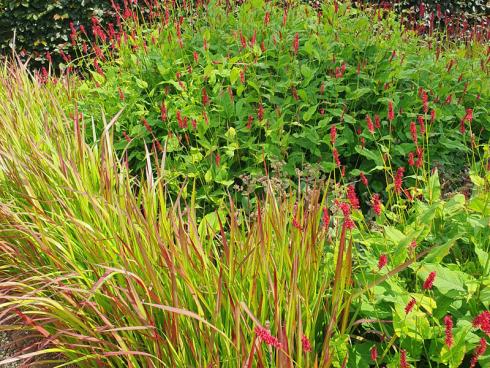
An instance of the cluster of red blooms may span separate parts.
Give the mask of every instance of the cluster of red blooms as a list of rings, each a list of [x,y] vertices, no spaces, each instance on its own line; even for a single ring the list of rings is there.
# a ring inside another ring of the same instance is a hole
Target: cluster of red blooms
[[[361,180],[361,181],[363,184],[364,185],[367,187],[368,185],[368,180],[364,173],[362,172],[361,171],[359,175]]]
[[[378,354],[376,346],[374,346],[370,349],[370,353],[371,361],[376,362],[377,360]]]
[[[340,67],[336,67],[335,70],[335,78],[338,78],[336,79],[342,78],[346,70],[346,65],[347,64],[343,63],[342,64]]]
[[[432,271],[434,272],[430,272],[423,285],[423,289],[428,290],[432,289],[434,280],[435,280],[436,274],[436,272]]]
[[[252,123],[254,119],[253,115],[249,115],[248,117],[247,124],[247,128],[250,129],[251,129],[252,125]]]
[[[373,210],[377,216],[380,216],[381,214],[381,203],[380,198],[378,194],[373,194],[371,201]]]
[[[371,134],[374,134],[375,130],[373,122],[368,113],[366,116],[366,120],[368,129]]]
[[[358,198],[355,191],[355,186],[351,184],[351,185],[348,186],[347,191],[347,197],[352,207],[352,208],[357,209],[361,208],[360,207],[359,199]]]
[[[303,351],[306,352],[310,352],[312,351],[312,347],[310,342],[307,336],[303,335],[301,339]]]
[[[330,129],[330,141],[333,147],[335,145],[337,134],[336,126],[334,125],[332,125]]]
[[[323,208],[323,214],[322,218],[325,229],[328,229],[330,222],[330,217],[327,207]]]
[[[400,351],[400,368],[409,368],[409,366],[407,362],[407,354],[406,350],[402,349]]]
[[[453,323],[452,318],[449,314],[444,317],[445,331],[445,343],[448,348],[449,348],[453,345],[454,341],[453,334],[452,335]]]
[[[146,130],[150,133],[152,133],[152,129],[147,120],[145,119],[143,119],[142,122]]]
[[[188,124],[188,118],[186,117],[182,118],[180,109],[179,111],[178,109],[176,112],[176,120],[177,118],[179,128],[183,129],[187,128]]]
[[[293,51],[295,55],[298,53],[299,47],[299,35],[296,31],[293,42]]]
[[[255,332],[258,338],[267,345],[272,346],[278,349],[282,348],[281,347],[281,344],[278,339],[270,334],[269,330],[266,329],[261,327],[255,327]]]
[[[407,304],[404,309],[405,313],[406,314],[410,313],[415,305],[416,304],[416,300],[413,298],[411,298],[411,299]]]
[[[395,116],[394,111],[393,102],[390,101],[388,107],[388,115],[387,117],[390,122],[392,122],[394,120]]]
[[[264,116],[264,109],[262,103],[259,103],[257,111],[257,116],[259,121],[262,120],[263,120]]]
[[[338,205],[342,212],[344,216],[344,226],[348,229],[352,229],[356,226],[355,225],[353,221],[350,216],[351,212],[351,209],[349,204],[344,202],[340,203]]]
[[[460,131],[463,135],[466,131],[465,122],[471,123],[473,119],[473,110],[470,108],[466,110],[465,116],[461,119],[460,127]]]
[[[490,336],[490,312],[488,311],[484,311],[473,320],[473,327],[475,328],[479,328],[485,333],[489,336]]]
[[[381,255],[380,256],[378,262],[378,269],[380,270],[385,266],[387,265],[388,261],[387,255],[383,254]]]
[[[206,88],[203,87],[202,90],[202,104],[205,106],[209,104],[209,98],[207,94]]]
[[[487,347],[487,343],[485,339],[486,338],[481,338],[479,344],[475,350],[475,351],[470,363],[470,368],[474,368],[476,365],[480,356],[482,356],[486,351]]]
[[[399,167],[401,168],[398,168],[396,175],[394,179],[394,184],[395,192],[398,194],[400,194],[402,189],[403,178],[404,172],[405,171],[404,167]]]
[[[334,148],[333,151],[332,150],[334,160],[337,166],[340,167],[341,165],[340,158],[339,160],[339,155],[337,149]]]

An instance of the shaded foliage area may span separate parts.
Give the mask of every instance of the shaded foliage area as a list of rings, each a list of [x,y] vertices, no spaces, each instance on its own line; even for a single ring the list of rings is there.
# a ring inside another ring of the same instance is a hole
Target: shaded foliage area
[[[15,49],[22,56],[32,55],[35,67],[47,63],[46,52],[52,52],[59,49],[69,53],[71,47],[70,34],[70,22],[73,22],[74,26],[78,27],[82,25],[88,26],[91,22],[91,17],[104,18],[110,15],[111,4],[110,0],[81,0],[77,1],[65,0],[48,1],[44,0],[0,0],[0,53],[6,53],[11,50],[11,46],[15,41]],[[60,55],[56,52],[53,56],[56,60],[61,61]]]

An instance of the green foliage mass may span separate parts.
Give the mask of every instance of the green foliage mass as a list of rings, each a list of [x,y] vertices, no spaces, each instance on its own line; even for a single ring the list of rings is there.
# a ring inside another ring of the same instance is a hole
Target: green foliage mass
[[[391,13],[379,22],[373,22],[374,15],[341,6],[337,14],[330,4],[324,8],[321,18],[311,7],[301,6],[290,8],[285,18],[283,8],[271,5],[261,6],[260,0],[244,3],[234,14],[217,7],[209,7],[207,14],[184,18],[179,28],[173,23],[135,32],[108,62],[97,60],[102,69],[80,87],[81,107],[87,120],[94,116],[97,135],[105,128],[99,116],[102,110],[111,117],[123,110],[116,123],[116,147],[121,156],[126,156],[133,170],[145,169],[147,153],[161,146],[166,150],[165,165],[170,185],[176,194],[184,178],[197,182],[198,197],[217,202],[229,188],[236,185],[251,193],[260,187],[259,178],[265,174],[265,168],[280,167],[279,177],[295,178],[306,166],[311,179],[340,174],[341,169],[334,160],[333,151],[338,150],[341,165],[348,180],[358,180],[361,171],[367,175],[372,189],[381,192],[386,182],[384,169],[389,162],[395,167],[407,166],[408,154],[418,155],[410,131],[410,122],[422,117],[427,133],[418,125],[418,145],[424,150],[422,160],[426,159],[430,146],[431,166],[444,165],[449,173],[462,171],[468,150],[469,132],[461,135],[459,128],[468,108],[473,109],[473,121],[467,129],[474,133],[476,141],[488,139],[489,117],[487,109],[489,105],[488,70],[481,68],[485,48],[452,48],[445,51],[445,44],[422,39],[403,29]],[[366,116],[374,120],[379,115],[380,127],[373,134],[368,131]],[[390,101],[394,105],[395,117],[391,123],[386,117]],[[422,89],[428,97],[428,111],[423,110]],[[334,125],[338,135],[333,146],[330,133]],[[266,11],[270,14],[270,23],[265,24]],[[209,103],[203,100],[203,94],[209,97]],[[293,46],[298,36],[298,50]],[[415,167],[409,174],[417,174]]]
[[[15,48],[18,53],[24,51],[29,55],[33,54],[35,67],[45,62],[45,53],[59,50],[70,51],[70,41],[69,36],[70,32],[69,23],[73,21],[76,26],[83,25],[88,28],[92,17],[103,17],[111,9],[110,0],[56,0],[52,1],[40,0],[0,0],[0,53],[9,53],[15,36]],[[58,57],[55,52],[53,58]]]

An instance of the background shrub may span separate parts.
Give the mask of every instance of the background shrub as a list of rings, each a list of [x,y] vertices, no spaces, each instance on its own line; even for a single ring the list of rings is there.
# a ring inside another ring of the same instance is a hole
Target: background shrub
[[[0,53],[6,53],[10,51],[10,45],[15,34],[15,45],[18,53],[33,54],[34,66],[38,66],[46,62],[45,55],[47,51],[53,52],[60,49],[66,52],[70,52],[70,22],[74,22],[75,26],[83,25],[88,26],[93,16],[103,18],[110,13],[111,5],[110,0],[57,0],[53,1],[39,0],[0,0]],[[53,58],[58,61],[62,60],[57,53],[53,53]]]

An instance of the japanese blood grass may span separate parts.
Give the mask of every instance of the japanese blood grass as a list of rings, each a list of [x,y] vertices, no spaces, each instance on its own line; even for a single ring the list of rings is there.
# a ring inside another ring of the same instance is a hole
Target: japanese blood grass
[[[62,92],[52,94],[47,87],[37,84],[20,68],[4,66],[0,78],[0,161],[2,165],[0,176],[0,323],[2,330],[27,329],[36,340],[16,357],[1,361],[0,365],[16,361],[34,364],[119,367],[262,366],[314,366],[320,357],[326,366],[340,359],[338,346],[329,343],[333,338],[345,345],[352,266],[352,243],[343,226],[331,227],[329,237],[321,223],[320,191],[316,191],[308,198],[274,198],[271,193],[258,211],[255,222],[244,219],[231,203],[227,216],[200,225],[196,223],[193,204],[185,208],[167,203],[164,177],[137,183],[114,156],[109,123],[100,144],[94,148],[84,145],[83,124],[64,116],[60,106],[68,96]],[[254,331],[255,327],[266,327],[282,346],[276,350],[261,344]],[[314,353],[305,354],[301,349],[304,336],[310,340]],[[291,225],[294,216],[301,224],[301,230]],[[161,162],[147,162],[160,168]]]

